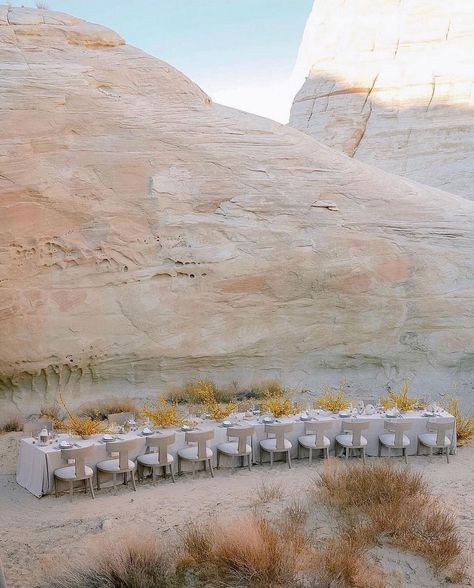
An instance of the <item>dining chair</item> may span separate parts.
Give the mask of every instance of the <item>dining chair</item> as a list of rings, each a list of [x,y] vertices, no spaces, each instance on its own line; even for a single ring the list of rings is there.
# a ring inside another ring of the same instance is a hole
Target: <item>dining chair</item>
[[[163,468],[164,477],[166,478],[166,469],[169,467],[170,474],[173,482],[175,482],[173,467],[174,458],[168,451],[168,447],[175,443],[175,433],[148,436],[146,439],[147,452],[137,457],[137,468],[138,480],[143,479],[143,470],[146,468],[152,468],[152,481],[155,482],[156,478],[156,469]]]
[[[404,433],[412,429],[412,423],[409,421],[401,419],[388,419],[384,421],[384,429],[389,432],[379,435],[379,441],[378,456],[381,457],[382,453],[382,447],[386,447],[388,450],[388,458],[391,458],[391,449],[401,449],[404,457],[405,463],[407,463],[407,449],[410,444],[410,438]]]
[[[293,423],[273,423],[271,424],[266,424],[264,430],[267,435],[267,438],[260,441],[260,464],[263,464],[263,452],[268,452],[270,455],[270,467],[273,467],[273,457],[275,453],[286,453],[288,465],[291,469],[291,457],[290,453],[292,448],[292,443],[286,438],[286,434],[293,430]]]
[[[314,422],[305,422],[305,435],[298,437],[298,459],[301,455],[300,449],[302,447],[309,450],[309,463],[312,463],[312,454],[313,450],[323,450],[323,457],[329,458],[330,439],[325,435],[332,427],[332,421],[314,421]]]
[[[50,432],[53,428],[53,423],[51,420],[43,419],[36,419],[38,420],[33,420],[25,422],[23,428],[24,433],[31,437],[37,437],[42,429],[46,428]]]
[[[455,419],[449,418],[438,418],[435,420],[428,420],[427,425],[427,433],[418,434],[417,455],[420,455],[420,444],[429,448],[429,455],[430,461],[433,454],[433,449],[442,449],[442,454],[445,449],[447,463],[449,463],[449,453],[451,445],[451,439],[446,435],[450,430],[454,436]]]
[[[214,438],[214,429],[209,430],[201,431],[191,431],[185,433],[185,441],[189,445],[186,447],[178,450],[178,473],[182,474],[181,463],[183,460],[192,462],[192,476],[195,477],[195,464],[201,462],[204,464],[204,469],[205,471],[207,462],[209,465],[211,477],[214,477],[212,462],[213,452],[207,445],[208,441]]]
[[[345,456],[347,460],[352,450],[358,449],[361,453],[364,464],[365,464],[365,448],[367,445],[367,439],[362,435],[362,431],[369,428],[369,422],[360,420],[342,420],[342,433],[336,436],[336,444],[339,444],[342,448],[342,452],[345,448]]]
[[[255,433],[255,426],[248,426],[244,427],[229,427],[227,430],[227,435],[228,441],[220,444],[217,447],[217,468],[220,468],[220,455],[222,454],[233,457],[240,457],[242,462],[242,467],[244,464],[245,457],[247,457],[248,468],[251,472],[252,458],[252,438]],[[233,441],[230,439],[237,439]]]
[[[134,414],[130,412],[123,412],[119,413],[112,413],[107,415],[107,419],[110,425],[115,424],[120,426],[124,426],[128,421],[134,419]]]
[[[95,498],[92,481],[93,473],[93,469],[85,464],[87,456],[94,452],[94,445],[89,445],[81,448],[61,449],[61,458],[69,465],[55,469],[53,473],[54,478],[55,494],[57,498],[59,496],[58,487],[58,481],[69,483],[69,489],[70,499],[72,502],[74,487],[74,482],[80,481],[84,481],[84,490],[87,494],[87,485],[89,485],[92,498]],[[70,464],[71,459],[74,463]]]
[[[97,474],[97,489],[100,490],[100,473],[112,474],[113,480],[113,490],[116,495],[116,483],[118,474],[123,474],[124,480],[124,485],[128,484],[128,474],[130,473],[134,491],[136,491],[135,475],[134,477],[136,465],[133,461],[129,459],[129,452],[136,448],[139,439],[130,439],[122,441],[114,441],[106,442],[106,449],[111,458],[100,462],[96,464]],[[111,457],[115,453],[119,453],[118,457]]]

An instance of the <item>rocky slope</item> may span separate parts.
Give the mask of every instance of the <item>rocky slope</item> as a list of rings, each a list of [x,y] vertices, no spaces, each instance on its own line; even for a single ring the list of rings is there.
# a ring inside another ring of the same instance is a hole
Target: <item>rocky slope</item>
[[[33,411],[61,390],[77,403],[96,396],[125,393],[142,396],[161,390],[168,384],[204,376],[243,383],[276,376],[291,384],[316,389],[345,377],[356,389],[378,391],[409,376],[420,394],[434,394],[455,383],[467,399],[471,392],[474,357],[474,203],[389,175],[328,149],[303,133],[251,115],[213,104],[203,91],[170,66],[130,46],[111,31],[57,13],[2,7],[0,11],[0,362],[0,413]]]
[[[296,68],[296,77],[308,76],[294,101],[289,124],[350,156],[397,174],[474,199],[474,3],[469,0],[350,0],[315,0],[313,11],[308,21]]]

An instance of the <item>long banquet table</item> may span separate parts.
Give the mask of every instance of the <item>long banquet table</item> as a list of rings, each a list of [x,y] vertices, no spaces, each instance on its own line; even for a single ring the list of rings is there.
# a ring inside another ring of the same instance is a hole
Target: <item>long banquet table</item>
[[[34,438],[22,438],[17,466],[17,483],[38,497],[54,492],[54,470],[65,465],[57,442],[41,447]],[[386,418],[384,414],[360,415],[357,420],[368,420],[369,428],[363,433],[368,441],[366,452],[368,456],[378,456],[378,435],[384,432],[384,422]],[[426,425],[429,417],[423,416],[423,412],[408,412],[403,415],[403,419],[412,423],[412,429],[406,433],[410,440],[408,455],[415,455],[417,448],[417,438],[420,433],[426,432]],[[92,467],[100,461],[107,459],[106,445],[102,441],[102,434],[86,440],[74,437],[74,443],[83,446],[93,444],[95,449],[86,462]],[[258,417],[244,420],[241,414],[236,425],[255,425],[256,429],[252,443],[254,451],[254,462],[260,459],[259,441],[265,438],[264,425]],[[215,429],[214,438],[209,444],[214,453],[215,460],[217,444],[227,441],[227,429],[213,421],[201,421],[198,425],[198,430]],[[292,457],[297,457],[298,437],[304,435],[305,422],[296,416],[279,419],[277,422],[294,422],[293,431],[286,436],[292,443]],[[330,452],[335,453],[335,438],[341,431],[343,419],[336,415],[325,414],[314,417],[318,420],[329,420],[333,424],[328,434],[331,443]],[[130,432],[119,436],[126,439],[136,437],[138,440],[136,449],[130,453],[130,460],[146,452],[146,437],[137,432]],[[178,449],[185,447],[185,433],[180,428],[160,429],[162,433],[176,431],[176,441],[168,450],[176,458]],[[456,431],[453,425],[453,432],[448,435],[451,440],[451,453],[456,451]],[[446,411],[438,416],[455,418]],[[224,456],[220,464],[225,467],[228,463]],[[59,438],[70,438],[67,434]],[[184,462],[182,470],[186,470]]]

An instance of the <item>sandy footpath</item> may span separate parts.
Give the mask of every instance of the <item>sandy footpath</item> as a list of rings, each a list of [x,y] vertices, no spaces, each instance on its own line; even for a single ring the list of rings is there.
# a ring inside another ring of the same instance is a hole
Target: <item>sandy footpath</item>
[[[70,555],[84,554],[97,541],[102,542],[104,538],[120,537],[125,531],[155,533],[166,541],[172,541],[177,532],[190,520],[204,520],[212,516],[238,516],[254,507],[256,487],[263,482],[282,484],[284,497],[269,504],[259,505],[261,510],[276,514],[295,498],[303,497],[313,477],[321,468],[321,462],[316,459],[311,467],[306,460],[295,461],[291,470],[281,462],[271,470],[266,466],[255,466],[251,472],[245,469],[217,471],[215,479],[211,479],[202,471],[193,482],[190,474],[179,477],[175,485],[169,480],[161,480],[154,486],[149,482],[141,483],[136,493],[121,485],[115,498],[109,488],[98,492],[95,500],[81,494],[75,495],[72,505],[66,496],[56,499],[53,495],[38,499],[16,484],[15,472],[20,433],[8,433],[0,436],[0,557],[4,564],[9,588],[31,588],[50,566]],[[474,534],[474,447],[461,448],[448,466],[443,458],[434,457],[431,464],[425,457],[412,457],[408,461],[413,469],[423,472],[434,491],[457,516],[460,529],[468,545],[472,545]],[[385,566],[397,572],[392,585],[424,587],[443,586],[443,582],[435,577],[421,558],[383,547],[372,550],[372,556]],[[322,511],[318,523],[319,533],[328,533],[331,522]],[[471,561],[471,577],[474,572]]]

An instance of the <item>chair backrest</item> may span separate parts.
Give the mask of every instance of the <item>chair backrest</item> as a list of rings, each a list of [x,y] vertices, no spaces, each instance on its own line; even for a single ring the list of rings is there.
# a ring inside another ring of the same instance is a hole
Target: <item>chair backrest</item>
[[[123,426],[124,425],[130,420],[134,419],[134,414],[129,412],[123,412],[119,413],[112,413],[107,415],[107,417],[109,424],[115,424]]]
[[[227,438],[238,438],[238,453],[246,453],[246,447],[248,438],[253,436],[255,432],[255,426],[248,426],[244,427],[229,427],[227,430]]]
[[[428,420],[427,425],[427,430],[433,432],[437,432],[436,445],[443,447],[446,434],[449,430],[454,432],[454,428],[455,420],[452,418],[438,418],[435,420]]]
[[[175,443],[175,432],[169,434],[163,435],[158,435],[148,436],[146,440],[148,448],[152,448],[157,450],[158,456],[158,463],[160,464],[167,465],[167,459],[168,447],[174,443]]]
[[[363,421],[356,419],[358,420],[343,420],[342,425],[342,430],[345,432],[352,433],[352,442],[353,446],[360,446],[361,442],[361,435],[362,431],[369,428],[369,421]]]
[[[394,445],[397,447],[403,447],[403,438],[404,432],[411,430],[412,426],[412,422],[402,419],[386,419],[384,422],[384,429],[390,432],[395,434],[394,441]]]
[[[305,435],[315,435],[315,445],[324,445],[323,440],[324,436],[332,427],[332,421],[314,421],[310,422],[305,422]]]
[[[111,454],[115,452],[119,452],[119,465],[120,469],[128,469],[129,452],[135,448],[138,442],[138,438],[121,441],[114,441],[106,442],[106,448],[108,453]]]
[[[274,435],[276,440],[276,450],[285,450],[285,435],[293,430],[293,423],[273,423],[271,424],[265,424],[265,432],[267,436]]]
[[[64,461],[74,460],[75,472],[76,478],[85,477],[86,456],[93,452],[95,446],[91,445],[79,448],[65,449],[61,449],[61,456]]]
[[[196,442],[198,445],[198,459],[206,459],[207,451],[207,441],[214,438],[214,429],[202,431],[196,431],[186,432],[185,437],[185,442],[190,443]]]
[[[45,428],[50,432],[53,428],[53,422],[50,420],[43,419],[34,420],[25,422],[23,428],[23,432],[33,437],[38,436],[42,429]]]

